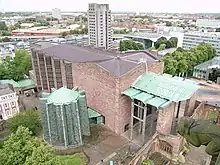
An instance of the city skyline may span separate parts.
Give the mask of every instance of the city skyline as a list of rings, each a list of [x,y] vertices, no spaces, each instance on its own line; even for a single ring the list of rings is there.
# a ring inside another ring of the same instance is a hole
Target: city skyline
[[[71,0],[54,1],[48,0],[47,1],[41,0],[18,0],[20,1],[12,0],[0,0],[0,10],[6,11],[50,11],[54,8],[59,8],[63,11],[87,11],[88,7],[88,3],[105,3],[109,4],[112,11],[127,11],[150,12],[158,12],[181,13],[216,13],[220,12],[218,6],[220,3],[218,0],[208,0],[209,4],[211,4],[209,8],[207,8],[207,3],[202,3],[198,0],[190,1],[192,0],[169,0],[165,1],[161,0],[153,1],[139,0],[133,1],[119,0],[121,1],[113,0],[82,0],[77,3]]]

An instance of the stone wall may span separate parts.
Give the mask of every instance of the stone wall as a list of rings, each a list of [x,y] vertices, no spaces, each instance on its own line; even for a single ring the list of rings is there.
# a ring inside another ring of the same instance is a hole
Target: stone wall
[[[174,112],[175,108],[174,103],[171,103],[170,105],[163,109],[159,109],[158,111],[159,111],[157,122],[157,131],[160,133],[165,134],[169,134],[171,133],[172,123],[172,122],[174,118]]]

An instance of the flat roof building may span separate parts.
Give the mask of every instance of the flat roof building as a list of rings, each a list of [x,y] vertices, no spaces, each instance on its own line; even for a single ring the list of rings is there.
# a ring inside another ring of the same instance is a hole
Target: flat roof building
[[[204,42],[205,43],[209,44],[214,48],[216,49],[216,55],[219,56],[220,56],[220,34],[218,33],[212,33],[206,32],[208,33],[196,32],[187,32],[189,33],[184,33],[183,44],[182,48],[188,50],[196,47],[200,44]]]
[[[219,28],[220,26],[220,21],[219,20],[211,19],[197,19],[196,22],[196,26],[202,28]]]

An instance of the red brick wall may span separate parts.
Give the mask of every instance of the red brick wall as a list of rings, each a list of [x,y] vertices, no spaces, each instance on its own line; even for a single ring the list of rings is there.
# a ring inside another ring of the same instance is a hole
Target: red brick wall
[[[124,75],[120,78],[118,78],[109,73],[95,64],[91,63],[73,63],[73,80],[74,86],[77,86],[85,90],[87,95],[87,100],[88,106],[96,110],[104,116],[105,116],[105,124],[112,130],[116,133],[120,134],[124,132],[124,128],[127,123],[128,125],[130,121],[131,105],[131,100],[126,96],[122,96],[121,94],[124,90],[128,89],[135,80],[144,73],[146,72],[146,64],[141,64],[129,72]],[[153,70],[158,72],[162,69],[154,68]]]
[[[146,72],[146,65],[144,64],[140,64],[139,66],[134,69],[130,72],[129,72],[123,76],[120,80],[120,93],[121,93],[130,87],[135,80],[139,77]],[[126,124],[130,124],[131,112],[131,99],[129,97],[125,96],[120,96],[120,109],[121,117],[120,131],[118,131],[122,133],[124,132],[124,128]]]
[[[163,109],[159,109],[158,111],[159,111],[157,122],[157,131],[158,131],[163,134],[170,134],[172,125],[172,123],[174,116],[174,103],[171,103],[169,106]]]
[[[148,68],[148,72],[151,72],[159,74],[163,73],[164,65],[164,63],[162,62],[155,62],[157,63],[153,62],[150,62],[147,64]]]
[[[114,131],[116,127],[115,126],[116,116],[118,111],[117,107],[116,102],[118,96],[116,94],[116,84],[117,80],[107,72],[95,64],[91,63],[74,63],[73,66],[73,85],[81,88],[85,90],[86,91],[87,99],[88,106],[94,109],[100,113],[104,116],[105,116],[105,123],[110,129]]]

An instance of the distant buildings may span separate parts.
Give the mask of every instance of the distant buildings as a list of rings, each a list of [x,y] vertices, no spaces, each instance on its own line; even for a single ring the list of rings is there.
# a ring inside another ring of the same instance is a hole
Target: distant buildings
[[[220,20],[210,19],[197,19],[196,24],[197,27],[204,28],[220,28]]]
[[[6,120],[10,118],[17,113],[19,113],[18,97],[15,92],[12,85],[6,84],[0,84],[0,120]]]
[[[191,48],[193,48],[204,42],[209,44],[214,48],[216,49],[216,55],[219,56],[220,56],[220,35],[217,33],[210,33],[206,32],[208,33],[196,32],[188,32],[190,33],[185,33],[183,39],[183,44],[182,48],[187,50]]]
[[[213,73],[214,73],[214,75],[217,70],[219,73],[220,67],[220,57],[214,57],[214,58],[210,60],[198,65],[194,67],[193,76],[194,77],[205,80],[210,80]]]
[[[93,4],[89,4],[88,15],[88,25],[89,41],[90,45],[97,47],[105,47],[103,48],[108,49],[112,48],[112,38],[111,19],[111,12],[108,4],[101,4],[91,3]]]
[[[55,8],[53,9],[52,10],[52,17],[59,19],[58,20],[62,19],[61,10],[62,9]]]
[[[80,47],[64,44],[57,45],[41,42],[43,43],[34,43],[32,50],[32,57],[33,67],[36,77],[37,86],[39,91],[44,91],[48,92],[52,88],[58,89],[65,86],[69,89],[77,87],[86,91],[86,94],[88,106],[103,116],[103,123],[113,131],[121,135],[126,129],[125,125],[129,124],[130,118],[130,113],[127,109],[131,106],[126,102],[129,100],[121,96],[121,92],[128,88],[133,82],[137,78],[144,73],[148,72],[161,73],[163,72],[163,64],[160,60],[149,53],[144,51],[134,51],[123,53],[97,49],[88,47]]]
[[[54,28],[50,28],[43,26],[41,27],[34,27],[26,29],[21,29],[13,30],[12,33],[13,36],[60,36],[64,33],[70,34],[68,33],[70,33],[70,29],[62,29]]]
[[[44,135],[44,139],[50,144],[56,146],[68,148],[66,147],[77,147],[83,145],[82,135],[90,136],[90,130],[89,119],[86,100],[85,91],[79,91],[75,89],[68,89],[63,87],[59,89],[53,89],[51,94],[47,93],[43,93],[40,99],[40,109],[42,116]]]

